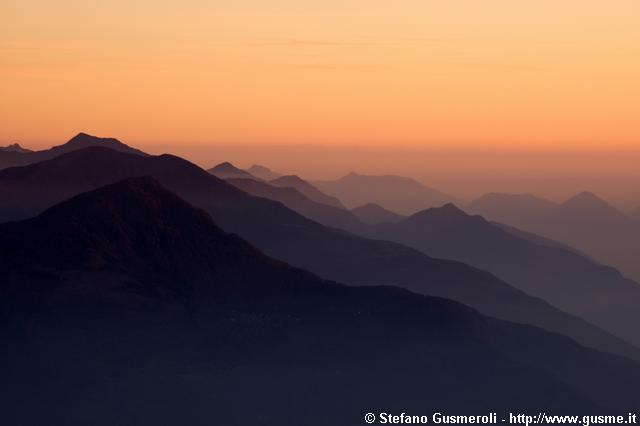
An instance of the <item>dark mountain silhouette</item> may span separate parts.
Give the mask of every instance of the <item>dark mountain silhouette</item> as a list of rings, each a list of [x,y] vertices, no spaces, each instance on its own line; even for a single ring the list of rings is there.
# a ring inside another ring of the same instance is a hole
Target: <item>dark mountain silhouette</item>
[[[238,178],[246,178],[250,179],[259,180],[258,178],[243,170],[236,167],[232,164],[228,162],[224,162],[208,170],[208,172],[216,176],[221,179]]]
[[[278,178],[282,176],[282,174],[275,172],[265,166],[254,164],[249,169],[245,170],[252,175],[261,179],[265,181],[270,181]]]
[[[482,197],[469,205],[468,210],[473,213],[480,214],[488,219],[493,220],[564,243],[577,249],[600,262],[610,265],[618,269],[625,275],[640,282],[640,263],[637,258],[640,253],[640,226],[629,217],[592,193],[583,192],[559,204],[546,201],[538,204],[533,208],[529,205],[523,205],[518,197],[506,195],[494,195]]]
[[[330,196],[322,192],[312,185],[294,174],[280,177],[269,182],[272,185],[278,187],[291,187],[296,189],[310,199],[317,202],[338,208],[345,209],[344,205],[342,203],[338,198]]]
[[[431,256],[457,260],[487,270],[529,294],[543,299],[566,312],[576,315],[636,345],[640,345],[640,331],[636,326],[640,320],[640,284],[625,278],[612,268],[601,265],[572,251],[532,242],[509,233],[478,216],[470,216],[451,203],[441,208],[422,211],[399,223],[380,225],[367,235],[402,243],[418,249]]]
[[[0,150],[0,169],[10,167],[30,164],[54,158],[60,155],[84,148],[94,146],[99,146],[133,154],[142,155],[146,155],[144,152],[130,147],[116,139],[110,138],[100,138],[83,133],[79,133],[63,145],[55,146],[47,150],[26,152],[13,149],[8,151],[4,150]]]
[[[640,207],[638,207],[630,212],[630,217],[635,220],[640,221]]]
[[[355,208],[354,207],[351,211],[361,222],[372,225],[389,222],[394,223],[405,219],[405,217],[385,209],[377,204],[369,203]]]
[[[351,173],[336,181],[319,181],[314,183],[320,190],[341,200],[347,207],[352,208],[369,203],[376,203],[386,209],[404,214],[412,214],[420,210],[431,207],[440,206],[448,202],[453,201],[452,197],[424,185],[413,179],[397,176],[371,176]]]
[[[30,217],[71,196],[130,177],[152,176],[163,185],[193,204],[206,210],[225,231],[238,234],[270,256],[330,279],[353,285],[396,285],[424,294],[443,297],[462,302],[490,316],[533,325],[568,335],[589,346],[620,353],[620,348],[612,344],[609,337],[594,327],[514,288],[489,273],[454,261],[434,259],[416,250],[391,242],[370,240],[335,229],[327,228],[296,213],[280,203],[249,195],[187,161],[171,155],[151,156],[132,155],[104,148],[93,147],[77,151],[40,163],[0,171],[0,221],[13,220]]]
[[[550,413],[606,414],[631,411],[640,405],[640,366],[629,360],[583,348],[564,336],[488,318],[456,302],[416,295],[393,287],[346,287],[268,258],[242,240],[219,229],[204,211],[196,209],[147,178],[126,180],[73,198],[28,221],[0,225],[0,287],[3,349],[0,362],[3,424],[113,425],[118,424],[206,425],[211,424],[316,425],[361,423],[363,413],[404,410],[418,412],[428,405],[459,414],[540,410]]]
[[[350,211],[312,200],[295,188],[291,187],[280,187],[252,179],[237,178],[227,179],[232,185],[252,195],[280,202],[290,209],[310,219],[326,226],[338,228],[345,230],[360,231],[363,225]]]
[[[21,146],[17,143],[15,143],[4,147],[0,147],[0,151],[5,152],[29,153],[30,153],[34,151],[27,149],[26,149]]]

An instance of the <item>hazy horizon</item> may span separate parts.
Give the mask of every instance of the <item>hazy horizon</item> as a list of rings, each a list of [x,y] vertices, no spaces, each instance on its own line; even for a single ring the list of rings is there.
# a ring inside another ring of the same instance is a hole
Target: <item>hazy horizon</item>
[[[593,192],[624,212],[640,207],[640,171],[636,168],[640,161],[640,150],[572,149],[503,148],[499,149],[431,147],[351,145],[319,144],[227,144],[216,142],[210,144],[160,143],[124,139],[115,134],[96,134],[102,137],[115,137],[123,142],[153,154],[169,153],[181,156],[207,169],[226,160],[241,168],[247,168],[257,163],[284,174],[296,174],[308,180],[334,180],[352,172],[375,175],[396,175],[410,177],[461,200],[468,201],[490,192],[519,194],[528,193],[560,203],[583,190]],[[34,150],[46,149],[65,142],[74,134],[70,134],[55,141],[0,141],[0,146],[16,143]]]
[[[245,167],[255,162],[312,179],[332,179],[354,170],[362,173],[407,175],[465,200],[489,192],[529,192],[558,201],[584,190],[593,191],[625,210],[640,206],[640,172],[636,171],[640,153],[640,45],[640,2],[584,0],[471,1],[425,2],[410,0],[393,3],[356,0],[309,2],[249,0],[244,2],[187,0],[182,2],[114,1],[98,4],[71,0],[38,2],[9,0],[0,5],[0,55],[0,92],[6,101],[0,104],[0,144],[18,143],[38,149],[61,143],[80,130],[102,136],[111,136],[153,153],[175,152],[207,168],[223,160]]]

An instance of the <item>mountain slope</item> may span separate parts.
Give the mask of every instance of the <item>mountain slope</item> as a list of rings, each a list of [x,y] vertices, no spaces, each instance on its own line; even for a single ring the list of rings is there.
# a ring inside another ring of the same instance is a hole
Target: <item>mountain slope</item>
[[[342,209],[346,209],[342,203],[338,198],[330,196],[322,192],[312,185],[295,175],[288,175],[286,176],[282,176],[269,182],[271,186],[282,187],[291,187],[297,190],[313,201]]]
[[[530,225],[557,207],[556,203],[530,194],[513,194],[491,193],[482,196],[468,204],[464,210],[471,213],[480,215],[491,220],[513,226],[519,229],[530,230]]]
[[[635,325],[640,321],[640,284],[624,278],[616,270],[601,265],[573,251],[532,242],[509,233],[479,216],[469,216],[452,204],[440,208],[422,211],[399,223],[381,225],[367,235],[407,244],[432,256],[457,260],[487,270],[529,294],[540,297],[560,309],[578,316],[636,345],[640,345],[640,333]]]
[[[265,181],[270,181],[278,178],[282,176],[282,174],[275,172],[268,168],[262,165],[254,164],[250,168],[246,169],[247,172],[256,177]]]
[[[613,266],[635,281],[640,281],[640,264],[637,260],[640,253],[640,226],[628,216],[619,211],[591,192],[583,192],[559,204],[544,202],[544,208],[534,207],[521,203],[517,197],[504,194],[484,197],[470,204],[467,210],[473,213],[480,214],[488,219],[516,227],[566,244],[605,264]]]
[[[549,413],[604,414],[629,411],[640,403],[640,366],[628,360],[582,348],[566,338],[535,329],[490,319],[454,302],[421,296],[390,287],[353,288],[326,281],[265,256],[237,237],[222,232],[204,211],[195,209],[148,178],[127,180],[71,199],[28,221],[0,225],[0,314],[4,319],[0,334],[7,345],[2,354],[3,424],[203,424],[325,425],[358,422],[366,411],[423,410],[425,402],[461,414],[496,411],[544,410]]]
[[[17,143],[15,143],[4,147],[0,147],[0,151],[5,152],[9,152],[28,153],[33,152],[32,150],[26,149],[21,146]]]
[[[60,155],[88,147],[97,146],[108,148],[123,152],[140,155],[146,155],[145,153],[137,149],[130,147],[116,139],[110,138],[101,138],[89,135],[85,133],[79,133],[64,144],[40,151],[31,151],[22,149],[0,150],[0,169],[10,167],[30,164],[54,158]]]
[[[620,353],[622,349],[612,343],[601,331],[518,290],[488,273],[457,262],[434,259],[415,250],[392,242],[370,240],[338,230],[327,228],[296,213],[277,202],[251,196],[183,159],[169,155],[143,157],[101,148],[87,148],[45,162],[0,171],[0,221],[13,220],[30,217],[71,196],[129,177],[152,176],[163,185],[191,203],[206,210],[224,231],[236,233],[269,255],[327,278],[353,285],[395,285],[423,294],[438,296],[459,301],[497,318],[535,325],[566,334],[589,346]]]
[[[333,227],[345,230],[360,230],[363,224],[350,212],[344,209],[317,202],[310,199],[295,188],[286,186],[284,187],[273,186],[267,183],[258,181],[251,179],[233,178],[225,180],[238,188],[252,195],[280,202],[289,208],[312,220],[329,227]]]
[[[390,211],[374,203],[370,203],[354,208],[351,211],[358,219],[364,223],[372,225],[388,222],[398,222],[404,219],[405,217]]]
[[[440,206],[453,200],[451,197],[436,190],[428,187],[412,179],[398,176],[373,176],[351,173],[335,181],[320,181],[314,183],[320,190],[341,200],[347,207],[352,208],[369,203],[375,203],[387,209],[404,214],[412,214],[420,210],[431,207]]]
[[[256,180],[257,178],[249,173],[243,170],[236,167],[232,164],[228,162],[220,163],[207,171],[217,177],[221,179],[237,178],[241,178],[252,179]]]

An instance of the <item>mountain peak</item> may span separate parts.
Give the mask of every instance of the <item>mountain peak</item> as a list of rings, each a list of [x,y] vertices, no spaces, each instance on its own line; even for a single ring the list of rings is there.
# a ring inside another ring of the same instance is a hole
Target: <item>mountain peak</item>
[[[213,167],[212,169],[227,170],[241,170],[235,166],[230,162],[223,162]]]
[[[592,223],[608,223],[610,225],[615,222],[620,224],[629,222],[629,217],[622,212],[591,192],[583,191],[572,197],[560,205],[560,211],[571,217],[578,217],[582,220],[588,220]]]
[[[421,211],[416,213],[415,215],[423,214],[428,212],[451,216],[459,216],[457,217],[463,216],[467,217],[469,215],[452,202],[448,202],[439,207],[435,207],[427,209]]]
[[[592,192],[588,191],[583,191],[566,200],[563,204],[564,206],[585,207],[605,207],[610,209],[614,208],[605,201]]]
[[[451,214],[461,215],[468,216],[466,212],[465,212],[453,203],[452,202],[448,202],[438,209],[438,210]]]
[[[351,210],[373,211],[388,211],[388,210],[376,203],[366,203]]]
[[[11,144],[4,147],[0,147],[0,151],[9,152],[28,153],[33,151],[24,148],[17,143],[13,143],[15,144]]]
[[[86,193],[81,194],[59,204],[42,213],[41,217],[46,218],[50,216],[71,218],[75,221],[86,221],[75,217],[74,211],[93,212],[85,215],[93,223],[100,222],[100,218],[105,219],[105,222],[118,221],[115,217],[125,215],[129,211],[138,211],[142,209],[151,210],[158,213],[157,209],[162,205],[169,206],[169,210],[176,212],[181,208],[189,207],[194,210],[199,211],[189,205],[160,184],[157,180],[149,176],[127,178]],[[160,219],[161,214],[150,216]],[[158,200],[163,200],[160,204]]]
[[[106,138],[94,136],[83,132],[80,132],[64,144],[62,145],[56,146],[45,152],[54,155],[59,155],[62,153],[66,153],[83,148],[96,146],[108,148],[119,151],[141,155],[148,155],[142,151],[131,147],[114,138]],[[41,154],[40,150],[37,154]],[[50,159],[50,155],[46,157]]]
[[[50,208],[32,219],[0,225],[0,229],[3,239],[0,243],[0,252],[14,246],[28,248],[16,252],[17,264],[31,264],[47,270],[54,264],[57,269],[80,270],[91,270],[97,267],[107,276],[126,270],[130,274],[128,280],[116,279],[124,285],[137,287],[134,293],[164,298],[190,294],[200,286],[211,286],[215,277],[224,282],[217,273],[223,264],[232,264],[238,256],[260,257],[259,252],[235,236],[225,232],[215,224],[206,212],[193,206],[164,187],[152,177],[136,177],[126,179],[73,197]],[[110,279],[91,279],[83,282],[87,291],[109,292],[118,288]],[[200,265],[198,272],[193,274],[193,265]],[[0,258],[0,269],[7,265]],[[40,238],[41,244],[32,243]],[[133,293],[129,289],[126,298]]]
[[[221,179],[240,178],[246,178],[256,180],[261,180],[248,172],[237,167],[230,162],[225,161],[207,170],[211,174],[212,174]]]
[[[407,220],[413,220],[427,217],[436,219],[458,220],[464,218],[469,218],[470,216],[465,212],[453,203],[449,202],[440,207],[426,209],[416,213],[408,218]]]
[[[81,145],[85,146],[91,144],[112,143],[116,143],[121,144],[121,142],[114,138],[104,138],[95,136],[82,132],[80,132],[69,140],[65,145]]]
[[[0,148],[0,152],[6,153],[0,159],[0,169],[16,166],[23,166],[53,159],[62,155],[92,147],[104,148],[129,154],[134,154],[140,156],[149,156],[145,152],[129,146],[113,138],[103,138],[80,132],[65,143],[43,150],[33,151],[22,148],[19,144],[14,144],[4,148]]]
[[[255,176],[266,181],[270,181],[278,178],[282,176],[280,173],[275,172],[269,168],[265,166],[257,164],[255,164],[246,170],[246,171],[254,176]]]

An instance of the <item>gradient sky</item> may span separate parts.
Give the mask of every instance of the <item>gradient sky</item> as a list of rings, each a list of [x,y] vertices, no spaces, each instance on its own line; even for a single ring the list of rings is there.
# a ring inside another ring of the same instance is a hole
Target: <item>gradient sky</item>
[[[18,142],[37,147],[60,143],[79,131],[111,136],[149,148],[164,146],[290,145],[304,144],[417,149],[474,149],[488,152],[511,151],[615,152],[640,151],[640,2],[636,0],[338,0],[309,1],[279,0],[180,0],[103,0],[2,0],[0,8],[0,144]],[[360,168],[376,169],[372,162]]]
[[[439,0],[368,0],[280,1],[244,0],[222,1],[78,0],[3,0],[0,7],[1,140],[57,141],[80,129],[102,134],[113,134],[128,140],[172,142],[318,143],[499,145],[634,146],[640,139],[640,3],[636,0]]]

